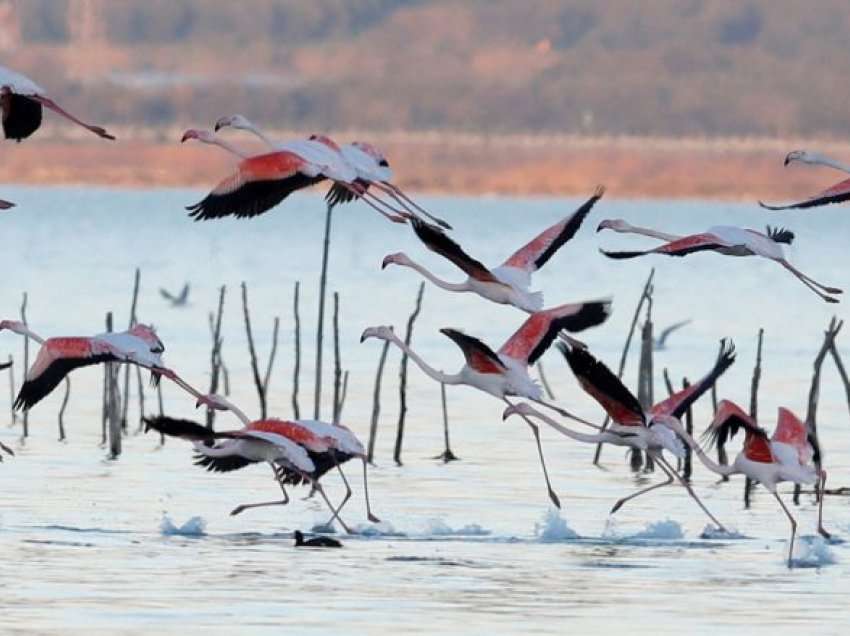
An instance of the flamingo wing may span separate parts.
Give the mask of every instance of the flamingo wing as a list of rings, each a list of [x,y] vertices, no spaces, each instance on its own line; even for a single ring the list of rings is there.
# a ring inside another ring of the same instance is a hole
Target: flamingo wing
[[[335,183],[328,191],[325,196],[325,200],[328,205],[333,206],[340,204],[347,203],[360,198],[358,195],[341,183]],[[371,182],[359,178],[354,180],[354,183],[367,191]]]
[[[533,313],[500,349],[499,353],[530,365],[535,363],[550,346],[560,331],[578,332],[590,327],[598,325],[605,321],[610,314],[611,304],[609,300],[567,304]]]
[[[779,407],[777,425],[771,438],[772,442],[791,446],[796,452],[795,463],[799,465],[807,465],[816,454],[816,445],[806,425],[792,412],[787,408]]]
[[[463,249],[439,228],[414,217],[410,221],[417,236],[427,248],[452,262],[470,277],[483,282],[500,282],[485,265],[465,253]]]
[[[625,426],[646,426],[646,420],[644,411],[636,397],[626,387],[622,382],[605,364],[598,360],[585,349],[578,347],[570,347],[563,343],[559,343],[559,348],[584,391],[599,403],[615,423]]]
[[[757,425],[756,421],[740,407],[729,400],[721,400],[717,407],[717,411],[711,424],[702,436],[710,448],[718,447],[722,448],[728,440],[735,436],[739,430],[744,429],[746,436],[744,446],[745,455],[750,460],[762,463],[771,463],[773,458],[767,433]]]
[[[279,459],[284,460],[299,470],[308,473],[313,472],[316,467],[305,449],[284,436],[276,433],[260,430],[246,430],[241,435],[242,437],[256,439],[266,442],[273,445],[281,455]]]
[[[453,329],[445,328],[439,331],[448,337],[459,346],[463,353],[468,366],[479,373],[490,374],[500,374],[505,372],[507,368],[498,355],[487,345],[478,339]]]
[[[759,205],[766,209],[775,211],[779,210],[798,209],[805,209],[843,202],[850,199],[850,179],[846,179],[810,198],[800,202],[784,205],[775,206],[766,204],[761,201],[757,201]]]
[[[728,344],[725,339],[721,341],[720,351],[714,366],[710,372],[700,380],[687,388],[675,393],[652,407],[650,412],[654,415],[659,414],[671,415],[679,418],[707,391],[714,385],[717,380],[735,361],[735,354],[734,345]]]
[[[641,251],[624,251],[612,252],[600,250],[605,256],[614,259],[626,259],[651,254],[663,254],[673,256],[682,256],[701,251],[717,250],[728,246],[726,242],[715,235],[710,233],[704,233],[687,236],[667,243],[653,249]]]
[[[656,347],[660,348],[664,346],[668,337],[670,336],[670,334],[692,322],[690,318],[686,320],[680,321],[673,324],[664,329],[660,334],[656,342]]]
[[[201,201],[186,208],[196,221],[232,216],[239,218],[249,218],[262,214],[277,205],[293,192],[304,188],[323,180],[325,176],[304,172],[307,166],[302,158],[288,151],[281,151],[251,157],[240,162],[236,172],[222,181]]]
[[[211,447],[199,442],[195,442],[195,453],[193,457],[195,465],[205,467],[208,472],[231,472],[259,462],[260,460],[249,459],[240,454],[242,440],[235,440],[231,439]]]
[[[591,198],[587,201],[574,212],[540,234],[512,255],[503,263],[503,267],[514,267],[531,273],[538,270],[568,241],[575,235],[584,220],[596,203],[604,194],[604,187],[600,186]]]
[[[15,400],[14,408],[28,410],[45,397],[72,371],[81,367],[90,366],[105,362],[122,361],[113,353],[101,350],[95,351],[89,338],[49,338],[42,346]]]

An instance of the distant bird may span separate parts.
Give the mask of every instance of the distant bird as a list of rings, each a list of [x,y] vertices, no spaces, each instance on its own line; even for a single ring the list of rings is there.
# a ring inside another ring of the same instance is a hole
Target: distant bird
[[[192,139],[219,146],[241,158],[235,173],[224,179],[201,201],[186,208],[195,220],[206,220],[228,216],[247,218],[257,216],[276,206],[292,193],[328,179],[358,194],[362,194],[362,188],[355,183],[357,176],[355,170],[344,161],[338,151],[327,144],[334,143],[326,138],[310,140],[300,140],[287,144],[287,149],[258,155],[248,156],[208,131],[189,129],[183,134],[182,142]],[[376,203],[364,198],[365,202],[391,222],[406,223],[408,214],[397,214],[383,210]]]
[[[190,288],[189,283],[186,283],[178,295],[173,295],[167,290],[163,288],[159,290],[162,297],[170,302],[173,307],[182,307],[188,305],[188,297]]]
[[[786,205],[769,205],[758,200],[759,206],[769,210],[804,209],[842,202],[850,200],[850,179],[846,179],[803,201]],[[794,161],[812,165],[823,165],[834,168],[846,173],[850,173],[850,166],[842,163],[818,153],[801,150],[796,150],[788,153],[783,164],[787,166]]]
[[[446,385],[462,384],[474,387],[503,401],[510,406],[509,396],[523,397],[594,428],[599,427],[544,401],[541,388],[529,375],[528,370],[549,347],[562,329],[574,332],[598,325],[605,321],[610,313],[610,301],[591,301],[586,303],[569,304],[533,313],[497,352],[478,339],[453,329],[446,328],[439,330],[460,348],[467,362],[457,374],[448,374],[430,367],[421,357],[395,335],[391,326],[368,327],[361,336],[361,343],[369,338],[377,338],[394,344],[403,351],[431,378]],[[551,485],[543,456],[538,427],[531,420],[526,420],[534,435],[550,499],[558,508],[561,504]]]
[[[693,450],[708,469],[722,476],[743,474],[752,480],[762,484],[775,498],[788,518],[791,525],[791,536],[789,544],[788,567],[792,565],[793,546],[796,532],[797,523],[777,492],[777,485],[782,482],[791,482],[799,484],[815,484],[820,482],[821,492],[818,515],[818,532],[827,539],[832,535],[824,529],[822,521],[823,491],[826,479],[826,472],[815,467],[819,464],[819,451],[805,424],[788,409],[779,407],[777,425],[772,438],[745,412],[731,401],[723,400],[719,403],[715,417],[705,434],[711,447],[724,444],[740,430],[744,430],[745,436],[743,449],[736,457],[731,466],[718,465],[696,444],[691,442]]]
[[[2,125],[5,138],[20,141],[29,137],[40,127],[42,120],[42,107],[47,108],[103,138],[112,140],[116,139],[103,128],[84,123],[66,111],[46,95],[45,91],[28,77],[0,65],[0,110],[2,110]]]
[[[686,482],[661,454],[664,449],[680,458],[684,456],[685,450],[680,439],[689,437],[679,420],[687,411],[717,380],[735,361],[734,346],[723,340],[715,365],[709,373],[699,381],[645,410],[637,399],[611,370],[585,349],[559,344],[559,348],[582,388],[601,405],[612,420],[611,426],[599,434],[601,439],[595,441],[629,446],[645,451],[662,469],[668,475],[668,480],[637,492],[618,501],[611,510],[612,515],[626,502],[645,493],[670,484],[675,478],[686,488],[691,496],[711,520],[722,530],[723,526],[708,510]]]
[[[230,410],[244,424],[243,431],[262,430],[270,431],[283,436],[304,449],[313,467],[276,471],[276,475],[284,493],[285,501],[240,505],[231,512],[233,516],[249,508],[284,504],[289,501],[284,488],[286,484],[297,485],[308,482],[327,499],[324,493],[318,486],[318,480],[331,469],[337,469],[347,490],[341,503],[335,509],[328,504],[335,513],[329,524],[336,518],[348,529],[337,515],[353,494],[349,482],[341,468],[342,464],[353,458],[361,459],[363,467],[364,493],[368,519],[373,522],[380,522],[378,518],[372,513],[368,491],[367,466],[365,449],[351,430],[341,425],[312,420],[281,420],[272,418],[251,421],[243,411],[220,395],[198,395],[198,405],[202,404],[217,410]],[[227,444],[214,452],[196,445],[196,450],[203,456],[197,463],[217,472],[237,469],[258,461],[274,461],[263,458],[247,461],[251,457],[244,457],[243,449]],[[176,424],[170,420],[150,426],[166,435],[198,441],[211,441],[201,431],[210,432],[205,427],[183,420]],[[245,461],[231,467],[231,463],[222,463],[214,459],[206,459],[213,453],[222,453],[228,457],[234,454],[242,456]],[[217,435],[211,439],[240,437],[240,431],[230,431],[221,436]],[[260,451],[268,453],[268,448]]]
[[[329,205],[335,205],[358,199],[367,194],[370,186],[385,192],[411,213],[418,211],[446,229],[452,229],[445,221],[434,216],[420,206],[395,185],[391,183],[392,173],[386,156],[372,144],[357,141],[347,144],[325,144],[332,148],[336,147],[343,159],[355,170],[357,177],[354,182],[360,192],[338,183],[331,187],[325,198]],[[274,142],[253,123],[241,114],[220,117],[213,128],[216,132],[225,127],[249,131],[258,137],[273,150],[293,150],[297,152],[300,145],[300,140],[285,142]],[[309,139],[314,141],[328,138],[320,135],[312,135]],[[372,198],[377,202],[390,208],[386,202],[377,197]]]
[[[130,363],[149,369],[152,374],[152,381],[157,382],[162,375],[194,394],[198,393],[173,371],[164,366],[161,357],[165,347],[151,326],[138,324],[126,331],[120,332],[103,333],[90,337],[55,337],[44,340],[20,321],[2,320],[0,324],[0,331],[6,329],[30,338],[41,345],[35,360],[26,374],[25,380],[14,403],[15,408],[29,409],[49,394],[74,369],[106,362]]]
[[[658,338],[654,339],[653,346],[654,350],[659,351],[666,349],[666,341],[670,334],[687,325],[693,322],[689,319],[672,324],[663,330],[662,330]]]
[[[343,547],[341,542],[334,538],[323,536],[316,537],[306,540],[302,532],[297,529],[294,533],[295,547],[311,547],[334,548],[339,548]]]
[[[403,253],[392,254],[385,257],[382,263],[382,269],[392,264],[411,268],[439,287],[454,292],[471,292],[496,303],[513,305],[529,313],[542,310],[543,298],[542,292],[530,292],[531,276],[538,270],[568,241],[575,235],[585,218],[604,193],[604,188],[599,187],[591,198],[574,212],[547,229],[512,255],[500,266],[490,269],[469,255],[456,243],[437,227],[415,219],[411,223],[415,233],[428,249],[442,256],[457,266],[467,275],[467,279],[460,283],[447,282],[437,277]]]
[[[702,233],[685,236],[669,235],[652,230],[629,225],[624,220],[603,220],[596,230],[611,229],[617,232],[640,234],[669,241],[665,244],[653,249],[641,251],[624,251],[612,252],[600,250],[605,256],[614,259],[626,259],[651,254],[662,254],[672,256],[682,256],[701,251],[713,251],[730,256],[760,256],[777,262],[793,274],[805,285],[826,302],[835,303],[840,301],[826,294],[843,294],[841,289],[822,285],[793,267],[785,258],[781,244],[791,244],[794,239],[794,233],[786,229],[767,227],[767,234],[754,230],[731,226],[715,226]]]

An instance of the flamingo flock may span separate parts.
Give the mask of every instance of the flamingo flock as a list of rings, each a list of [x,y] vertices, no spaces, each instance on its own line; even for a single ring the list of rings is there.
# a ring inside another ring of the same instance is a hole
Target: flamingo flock
[[[457,373],[447,373],[433,367],[387,325],[367,327],[359,340],[379,339],[400,348],[424,374],[439,384],[469,386],[500,401],[503,420],[518,415],[532,430],[549,500],[558,508],[562,504],[549,478],[538,423],[567,438],[586,445],[603,443],[644,451],[664,473],[665,480],[622,497],[612,506],[611,515],[635,498],[672,484],[680,485],[721,532],[726,530],[666,455],[679,459],[690,448],[709,471],[724,477],[740,473],[759,483],[774,496],[792,525],[788,561],[791,566],[797,523],[776,489],[781,482],[816,485],[822,493],[826,479],[813,432],[788,409],[782,408],[772,437],[736,404],[722,400],[702,439],[708,448],[724,444],[743,430],[743,448],[730,466],[715,463],[679,420],[735,362],[734,345],[724,339],[713,367],[696,383],[646,409],[604,362],[573,334],[603,327],[613,308],[610,297],[568,302],[546,307],[542,291],[532,291],[531,277],[548,263],[553,269],[562,249],[577,259],[577,249],[565,250],[606,192],[601,185],[581,206],[535,236],[498,265],[491,268],[469,255],[451,235],[452,225],[423,207],[393,182],[394,174],[386,155],[369,141],[339,143],[324,134],[308,134],[301,138],[277,142],[241,114],[221,116],[210,129],[187,129],[181,139],[220,147],[235,158],[234,168],[199,201],[185,207],[194,221],[214,221],[228,217],[251,219],[286,204],[290,193],[327,183],[327,204],[364,204],[393,224],[408,225],[425,248],[451,262],[467,277],[457,283],[442,279],[402,251],[384,256],[380,269],[396,266],[411,269],[434,285],[449,292],[473,294],[489,302],[513,307],[523,312],[523,320],[505,324],[509,337],[497,350],[457,326],[439,330],[459,348],[465,362]],[[193,399],[196,406],[233,413],[242,427],[216,431],[193,421],[163,415],[145,419],[145,429],[190,442],[194,464],[213,473],[229,473],[255,464],[268,463],[283,499],[237,505],[231,516],[254,508],[289,504],[288,488],[304,485],[320,495],[331,515],[326,525],[337,523],[347,532],[353,532],[340,515],[353,493],[342,465],[352,459],[361,460],[367,522],[378,523],[369,498],[367,457],[362,443],[351,429],[337,422],[279,418],[252,419],[222,395],[201,393],[162,360],[166,348],[153,327],[139,323],[124,332],[42,338],[20,321],[1,320],[0,328],[34,340],[40,347],[15,400],[15,409],[33,409],[76,369],[102,363],[130,364],[149,370],[154,383],[165,377]],[[825,302],[836,303],[843,290],[818,282],[789,263],[783,251],[796,237],[791,230],[767,227],[766,232],[741,227],[719,226],[684,236],[637,226],[620,219],[602,219],[596,229],[644,236],[663,242],[654,248],[625,251],[600,251],[608,258],[621,260],[651,255],[684,256],[704,250],[730,256],[758,256],[776,262]],[[40,127],[44,107],[104,139],[115,140],[104,128],[85,123],[58,105],[40,86],[22,74],[0,66],[0,106],[4,137],[20,143]],[[594,400],[612,424],[601,426],[545,396],[528,371],[555,343],[581,390]],[[789,205],[759,205],[770,210],[807,209],[850,200],[850,178],[816,195]],[[816,152],[794,151],[785,156],[785,166],[795,162],[850,172],[850,167]],[[228,129],[247,131],[267,146],[264,152],[251,155],[220,136]],[[330,472],[338,473],[347,491],[334,505],[321,479]],[[176,307],[187,305],[189,285],[180,294],[160,293]],[[824,536],[822,501],[820,496],[817,531]],[[673,324],[656,345],[662,349],[666,335],[689,321]],[[569,421],[591,428],[594,432],[572,430]],[[298,545],[331,545],[305,542],[299,532]],[[13,451],[0,442],[0,451],[12,456]],[[0,210],[16,205],[0,199]]]

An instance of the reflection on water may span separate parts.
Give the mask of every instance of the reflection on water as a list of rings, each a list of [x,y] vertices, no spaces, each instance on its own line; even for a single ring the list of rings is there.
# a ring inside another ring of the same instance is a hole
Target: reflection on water
[[[752,510],[742,510],[740,480],[720,486],[697,466],[694,485],[712,510],[739,535],[701,538],[707,521],[682,491],[670,487],[629,503],[609,526],[608,509],[642,480],[629,475],[621,448],[604,450],[605,471],[590,467],[591,449],[544,431],[547,458],[564,510],[550,514],[531,436],[523,426],[501,420],[502,404],[462,387],[448,389],[452,447],[463,460],[446,466],[429,459],[443,449],[439,388],[412,368],[403,468],[390,461],[397,414],[395,350],[387,367],[372,494],[382,524],[370,536],[346,538],[341,551],[295,551],[290,533],[327,520],[326,510],[301,489],[286,508],[266,508],[228,517],[234,505],[278,496],[266,467],[215,476],[192,466],[188,445],[130,433],[119,462],[107,462],[100,447],[100,370],[76,371],[66,420],[69,442],[56,443],[57,394],[32,411],[27,445],[17,443],[18,429],[0,428],[0,437],[18,453],[0,467],[5,486],[0,521],[4,629],[63,632],[185,630],[317,633],[479,633],[490,630],[561,634],[568,628],[584,633],[600,621],[633,633],[742,631],[767,634],[804,623],[809,630],[846,624],[847,543],[825,544],[814,537],[816,509],[807,495],[797,510],[801,532],[796,557],[802,568],[783,567],[789,529],[774,500],[757,491]],[[134,266],[143,268],[139,317],[156,325],[167,347],[166,360],[199,385],[207,382],[210,337],[206,321],[221,283],[228,286],[223,347],[236,403],[257,413],[237,289],[243,279],[249,286],[254,333],[265,357],[274,315],[282,317],[280,353],[271,384],[270,413],[290,415],[292,359],[292,287],[302,280],[302,408],[312,404],[312,349],[323,209],[318,196],[298,196],[271,214],[249,222],[192,223],[182,210],[199,192],[4,187],[4,194],[20,206],[4,216],[2,316],[16,316],[22,291],[29,291],[29,323],[42,334],[96,332],[111,309],[119,325],[126,321]],[[766,222],[788,224],[798,235],[789,257],[801,269],[821,281],[850,288],[845,245],[850,223],[841,208],[771,217],[755,206],[691,202],[602,201],[577,236],[535,276],[549,304],[612,295],[615,312],[607,325],[581,336],[606,362],[615,363],[643,280],[657,266],[655,320],[658,327],[692,317],[656,357],[656,371],[694,380],[712,365],[719,337],[734,338],[739,361],[720,382],[720,395],[747,404],[756,330],[766,328],[759,411],[770,427],[780,404],[804,415],[812,360],[829,317],[845,305],[827,306],[773,263],[700,254],[681,259],[605,260],[598,246],[650,245],[651,240],[593,232],[601,218],[616,217],[682,234],[722,222],[761,228]],[[352,372],[343,420],[366,439],[379,344],[357,342],[363,327],[378,324],[404,326],[419,281],[413,271],[379,267],[385,253],[404,251],[449,280],[460,278],[450,265],[424,250],[406,228],[390,225],[363,207],[346,206],[335,215],[329,289],[340,291],[342,366]],[[532,235],[575,207],[577,201],[431,198],[423,203],[452,221],[457,239],[484,263],[497,264]],[[454,325],[498,346],[524,319],[518,311],[428,287],[413,344],[436,367],[454,371],[462,357],[437,329]],[[850,478],[846,400],[830,363],[825,367],[818,421],[832,483],[844,486]],[[598,410],[578,389],[556,351],[546,356],[547,372],[559,400],[586,417],[598,417]],[[850,530],[850,515],[843,497],[826,501],[827,527],[840,537]],[[158,296],[158,287],[179,288],[186,279],[193,284],[189,308],[173,309]],[[167,385],[166,410],[176,416],[200,418],[191,401]],[[344,517],[350,524],[368,528],[359,488]],[[3,333],[3,349],[20,357],[19,338]],[[706,402],[696,408],[696,427],[704,428],[711,409]],[[335,499],[343,490],[332,475],[327,486]],[[239,425],[225,414],[218,425]]]

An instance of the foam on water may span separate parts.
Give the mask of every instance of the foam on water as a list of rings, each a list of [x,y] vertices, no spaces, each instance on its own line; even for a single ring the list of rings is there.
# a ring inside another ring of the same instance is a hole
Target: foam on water
[[[426,530],[426,534],[434,536],[488,536],[492,532],[475,523],[465,525],[459,528],[454,529],[441,519],[437,518],[432,518],[428,523]]]
[[[796,556],[792,557],[792,566],[804,568],[816,568],[837,563],[838,559],[833,551],[829,546],[829,541],[818,535],[806,535],[798,538],[795,547]]]
[[[684,532],[682,526],[677,522],[669,519],[647,523],[642,531],[631,533],[624,533],[617,528],[617,523],[614,518],[609,518],[606,523],[606,526],[602,534],[603,538],[617,541],[628,540],[680,540],[684,538]]]
[[[708,523],[705,527],[700,535],[700,539],[717,540],[749,539],[749,537],[741,533],[735,527],[730,527],[725,530],[722,530]]]
[[[202,517],[198,516],[192,517],[179,527],[175,525],[168,515],[163,515],[160,525],[160,533],[164,536],[193,536],[197,537],[206,535],[206,522]]]
[[[570,527],[565,519],[560,516],[560,512],[557,509],[551,508],[544,515],[542,521],[535,523],[534,533],[538,540],[542,542],[554,542],[574,540],[580,538],[579,534]]]

